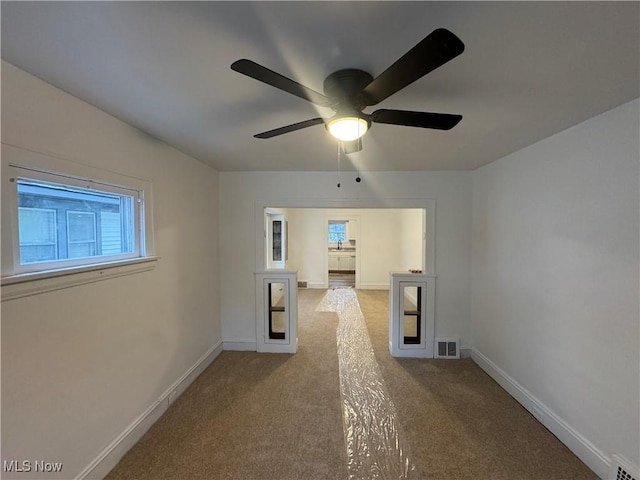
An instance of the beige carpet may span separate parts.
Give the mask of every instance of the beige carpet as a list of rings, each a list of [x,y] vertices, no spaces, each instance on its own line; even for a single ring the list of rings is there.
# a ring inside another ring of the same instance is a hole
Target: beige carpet
[[[326,292],[320,290],[299,290],[299,349],[296,355],[223,352],[107,476],[108,480],[141,479],[348,479],[348,474],[342,418],[336,339],[337,314],[314,311]],[[397,412],[399,426],[414,468],[409,478],[438,480],[469,479],[523,479],[540,480],[597,478],[585,465],[470,360],[441,360],[395,359],[388,354],[387,331],[388,292],[380,291],[357,291],[380,371]]]

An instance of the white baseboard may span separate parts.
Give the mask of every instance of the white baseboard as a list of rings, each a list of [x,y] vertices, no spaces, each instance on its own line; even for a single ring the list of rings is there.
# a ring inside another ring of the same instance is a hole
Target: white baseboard
[[[218,342],[213,346],[191,367],[159,397],[159,399],[150,406],[132,423],[108,446],[77,476],[76,480],[89,479],[102,479],[113,469],[124,455],[162,415],[180,394],[184,392],[188,387],[213,361],[223,351],[222,342]]]
[[[462,346],[459,348],[460,352],[460,358],[471,358],[472,356],[472,348],[470,347],[464,347]]]
[[[254,339],[235,339],[223,339],[223,350],[228,351],[257,351],[257,341]]]
[[[327,287],[326,283],[322,282],[313,282],[309,281],[308,284],[308,288],[311,289],[326,289]]]
[[[483,354],[475,348],[471,348],[471,358],[504,389],[523,406],[541,423],[549,430],[592,470],[601,478],[607,478],[610,462],[607,456],[566,422],[558,416],[526,389]]]

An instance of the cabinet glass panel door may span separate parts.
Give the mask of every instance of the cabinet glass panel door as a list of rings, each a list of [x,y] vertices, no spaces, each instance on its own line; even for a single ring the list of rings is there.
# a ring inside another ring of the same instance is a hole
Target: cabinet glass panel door
[[[286,304],[286,283],[276,283],[268,282],[268,338],[281,340],[285,339],[286,333],[286,323],[287,319]]]
[[[402,333],[403,343],[406,345],[415,345],[420,344],[421,335],[422,313],[422,287],[417,285],[408,285],[402,286],[401,297],[403,300]]]
[[[265,253],[267,258],[266,269],[285,269],[288,255],[287,250],[287,245],[288,241],[287,236],[287,222],[286,218],[283,214],[267,213],[266,236],[266,248]]]
[[[272,220],[272,245],[273,255],[272,257],[274,261],[282,261],[282,220]]]

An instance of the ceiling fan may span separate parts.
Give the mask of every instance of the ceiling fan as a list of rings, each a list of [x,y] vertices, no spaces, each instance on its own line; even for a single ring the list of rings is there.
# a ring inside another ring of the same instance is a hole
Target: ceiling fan
[[[245,59],[238,60],[231,65],[231,69],[320,106],[329,107],[335,111],[335,115],[329,118],[318,117],[253,135],[257,138],[265,139],[324,123],[328,131],[341,142],[346,154],[362,149],[361,138],[373,123],[381,123],[444,130],[452,129],[462,119],[461,115],[386,109],[380,109],[368,114],[362,112],[365,108],[379,103],[415,81],[461,54],[464,50],[464,44],[457,36],[443,28],[433,31],[381,74],[375,78],[367,72],[357,69],[343,69],[330,74],[324,81],[322,94],[252,61]]]

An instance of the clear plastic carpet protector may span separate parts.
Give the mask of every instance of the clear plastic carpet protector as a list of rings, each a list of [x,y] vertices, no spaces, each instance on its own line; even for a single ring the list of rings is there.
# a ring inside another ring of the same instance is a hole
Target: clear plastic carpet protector
[[[364,319],[355,292],[349,289],[329,290],[316,309],[319,311],[336,311],[339,318],[337,334],[337,344],[345,439],[347,453],[349,479],[357,480],[372,479],[410,479],[414,468],[409,459],[407,449],[399,434],[396,410],[387,390],[374,354]]]

